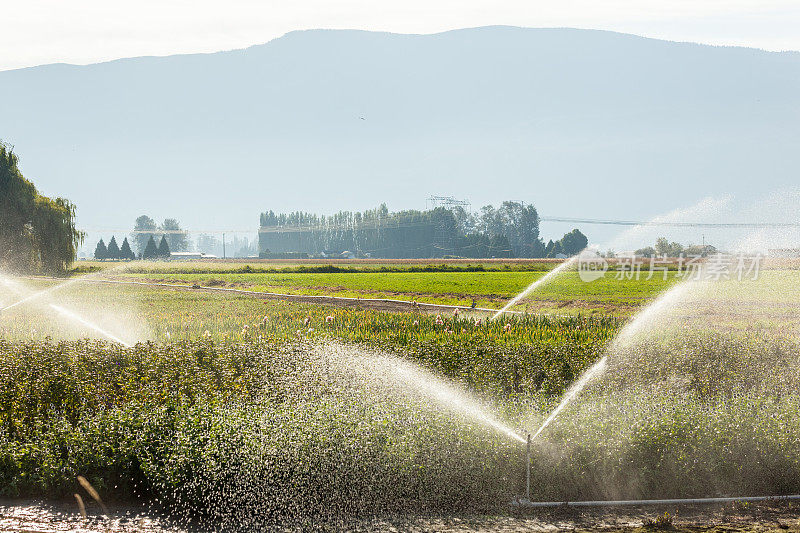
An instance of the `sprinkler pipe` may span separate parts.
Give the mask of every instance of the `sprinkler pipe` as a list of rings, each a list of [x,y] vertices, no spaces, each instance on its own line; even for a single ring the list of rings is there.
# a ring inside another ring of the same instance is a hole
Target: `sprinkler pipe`
[[[512,506],[535,508],[570,507],[598,507],[621,506],[635,506],[687,504],[711,504],[718,503],[775,501],[773,502],[800,500],[800,494],[795,495],[773,496],[720,497],[669,499],[622,500],[592,501],[567,501],[533,502],[529,499],[516,499],[512,502]]]
[[[530,485],[531,463],[531,435],[529,432],[527,435],[526,468],[526,500],[530,502]]]

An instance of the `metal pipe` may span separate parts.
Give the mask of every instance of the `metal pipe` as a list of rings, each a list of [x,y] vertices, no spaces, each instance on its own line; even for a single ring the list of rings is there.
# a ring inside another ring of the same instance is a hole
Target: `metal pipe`
[[[529,432],[527,435],[527,442],[526,465],[526,500],[530,502],[530,485],[531,463],[531,435]]]
[[[590,507],[623,506],[667,505],[678,504],[703,504],[737,502],[780,501],[789,501],[800,500],[800,495],[786,495],[782,496],[764,496],[730,497],[691,498],[675,499],[629,500],[587,501],[579,501],[571,502],[567,501],[559,502],[555,501],[545,502],[531,502],[529,496],[525,500],[517,499],[512,502],[512,505],[526,507],[538,508],[553,507]]]

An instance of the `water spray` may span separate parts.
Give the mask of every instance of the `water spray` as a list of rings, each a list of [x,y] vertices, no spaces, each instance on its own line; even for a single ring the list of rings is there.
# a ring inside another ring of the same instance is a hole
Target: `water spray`
[[[132,345],[128,343],[97,325],[81,317],[73,312],[66,309],[55,304],[50,304],[50,307],[64,316],[89,328],[109,339],[120,344],[129,349]]]
[[[542,277],[532,283],[521,292],[513,298],[502,308],[493,315],[490,320],[495,320],[503,314],[507,312],[522,299],[539,287],[549,282],[551,279],[570,266],[575,262],[583,251],[581,251],[576,255],[565,261]]]
[[[562,410],[583,390],[590,381],[605,370],[608,356],[604,356],[581,376],[579,380],[571,387],[568,390],[559,404],[549,415],[533,435],[528,432],[526,446],[526,501],[530,503],[531,450],[531,444],[549,425]]]
[[[68,286],[80,280],[76,278],[48,288],[31,294],[1,309],[0,312],[6,311],[14,308],[46,295],[50,293]]]
[[[526,443],[526,439],[509,427],[497,420],[481,406],[464,396],[462,392],[455,389],[438,380],[433,380],[419,371],[411,367],[406,362],[395,362],[394,369],[395,375],[410,386],[454,410],[483,423],[503,434],[521,443]]]
[[[532,440],[539,436],[548,426],[552,421],[577,395],[594,377],[604,371],[607,362],[608,356],[604,356],[599,361],[583,374],[579,380],[571,387],[570,387],[560,403],[551,413],[534,434]]]
[[[0,309],[0,312],[12,309],[16,307],[56,291],[67,287],[79,282],[84,282],[89,281],[105,272],[95,272],[97,273],[87,274],[82,276],[69,279],[63,282],[39,291],[32,293],[13,303]],[[16,282],[4,276],[2,278],[4,285],[19,293],[19,289]],[[121,268],[121,266],[117,266],[106,270],[112,272]]]

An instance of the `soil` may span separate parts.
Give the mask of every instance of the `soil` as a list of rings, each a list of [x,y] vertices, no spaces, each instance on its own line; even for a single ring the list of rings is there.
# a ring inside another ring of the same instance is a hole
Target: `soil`
[[[107,506],[110,516],[105,516],[97,505],[87,498],[84,502],[86,506],[86,519],[81,515],[75,500],[59,501],[31,500],[0,500],[0,531],[31,532],[44,533],[69,531],[81,533],[108,532],[116,533],[127,532],[159,533],[176,532],[181,530],[170,526],[167,522],[154,516],[146,507],[133,504],[117,505],[110,504]]]
[[[800,507],[797,502],[776,501],[759,503],[734,503],[698,506],[575,508],[540,509],[494,516],[479,515],[473,516],[402,515],[393,517],[356,520],[348,523],[317,525],[314,529],[322,531],[339,531],[374,532],[378,531],[463,533],[480,532],[565,531],[599,531],[610,532],[659,531],[692,532],[800,531]],[[70,501],[57,502],[36,500],[0,500],[0,531],[45,532],[75,531],[84,533],[105,531],[111,533],[137,531],[148,533],[160,533],[184,531],[148,514],[144,507],[132,505],[109,506],[109,517],[101,516],[101,510],[87,502],[87,518],[81,517],[75,503]]]

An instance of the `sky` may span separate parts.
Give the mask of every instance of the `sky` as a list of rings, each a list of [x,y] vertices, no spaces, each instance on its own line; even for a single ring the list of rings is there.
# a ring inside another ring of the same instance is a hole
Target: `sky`
[[[321,28],[356,29],[402,33],[432,33],[460,28],[490,25],[508,25],[530,27],[565,27],[603,29],[669,40],[752,47],[775,51],[800,49],[800,0],[384,0],[232,0],[220,1],[196,0],[0,0],[3,21],[0,36],[0,70],[60,62],[86,64],[126,57],[206,52],[235,49],[266,42],[293,30]]]

